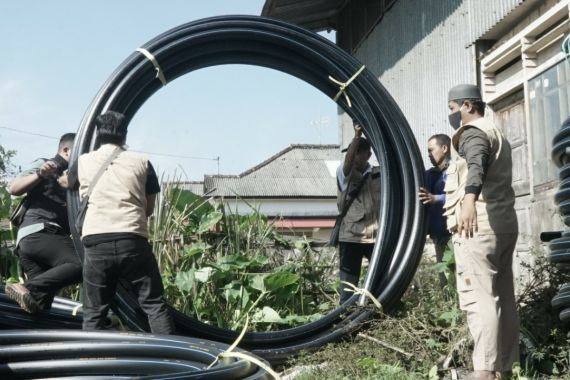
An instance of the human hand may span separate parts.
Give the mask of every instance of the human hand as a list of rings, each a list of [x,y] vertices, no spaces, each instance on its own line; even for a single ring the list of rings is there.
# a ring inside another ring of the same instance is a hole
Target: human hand
[[[359,123],[355,122],[354,121],[353,126],[355,134],[355,137],[361,137],[362,135],[362,128]]]
[[[460,217],[458,224],[458,232],[459,236],[462,236],[463,232],[465,232],[465,238],[473,237],[474,233],[478,231],[477,218],[477,214],[475,204],[475,194],[466,194],[461,208]]]
[[[68,180],[68,170],[65,170],[62,175],[57,178],[58,184],[63,188],[67,189],[69,185]]]
[[[420,187],[418,195],[420,200],[423,204],[432,204],[436,203],[436,199],[434,195],[430,193],[426,188]]]
[[[57,165],[52,161],[46,161],[37,171],[38,176],[42,178],[46,178],[56,173],[57,169]]]

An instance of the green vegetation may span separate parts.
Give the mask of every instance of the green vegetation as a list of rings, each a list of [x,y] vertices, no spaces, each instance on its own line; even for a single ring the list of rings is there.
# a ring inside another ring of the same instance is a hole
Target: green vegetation
[[[336,293],[337,282],[334,273],[334,257],[330,250],[315,248],[311,242],[305,239],[284,239],[276,230],[267,218],[250,205],[251,211],[248,215],[241,215],[224,205],[212,206],[205,200],[189,192],[168,187],[157,207],[151,230],[154,249],[158,256],[168,302],[179,310],[204,322],[225,328],[240,329],[248,315],[255,330],[261,331],[278,329],[307,323],[319,319],[326,312],[334,308],[338,300]]]
[[[459,310],[453,283],[445,289],[441,290],[436,272],[443,271],[450,275],[454,257],[447,253],[443,264],[434,264],[425,260],[421,264],[413,283],[404,296],[397,310],[389,315],[380,315],[355,335],[340,343],[330,344],[317,352],[305,354],[291,360],[286,367],[309,366],[319,366],[308,371],[296,379],[427,379],[452,378],[452,371],[460,376],[470,371],[472,343],[463,313]],[[569,379],[570,339],[568,328],[559,321],[558,316],[550,307],[550,301],[562,283],[570,282],[570,277],[548,263],[542,253],[535,253],[536,260],[532,265],[524,265],[530,281],[520,287],[518,305],[522,328],[521,341],[521,363],[514,368],[514,379]]]

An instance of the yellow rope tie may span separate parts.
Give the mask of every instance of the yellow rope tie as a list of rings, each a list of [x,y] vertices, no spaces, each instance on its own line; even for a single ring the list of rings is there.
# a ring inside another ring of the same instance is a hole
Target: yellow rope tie
[[[331,76],[328,77],[331,81],[339,85],[339,90],[333,99],[335,102],[339,99],[341,95],[344,95],[346,101],[349,107],[351,107],[351,102],[346,92],[347,87],[360,75],[365,68],[367,66],[363,65],[354,75],[345,82],[342,82],[336,79]]]
[[[341,283],[349,286],[351,288],[344,288],[345,292],[346,291],[354,292],[355,294],[364,295],[370,299],[379,310],[380,311],[384,310],[383,309],[381,304],[375,296],[366,289],[357,287],[351,283],[345,281],[341,281]]]
[[[249,317],[250,316],[246,315],[246,320],[243,328],[241,332],[237,338],[231,346],[224,352],[219,354],[215,359],[207,368],[208,369],[210,368],[217,363],[222,354],[230,352],[234,350],[241,341],[247,330],[248,325],[249,321]]]
[[[240,352],[225,352],[220,354],[221,357],[237,358],[242,359],[255,364],[264,370],[269,374],[276,380],[281,380],[280,376],[266,364],[260,360],[250,355]]]
[[[80,304],[78,305],[72,309],[72,315],[75,316],[76,316],[80,308],[84,305]]]
[[[155,68],[156,72],[156,78],[158,78],[161,82],[164,87],[166,84],[166,80],[163,72],[157,60],[156,59],[150,52],[143,48],[138,48],[135,50],[141,53],[152,63]]]
[[[267,365],[258,359],[250,355],[244,353],[238,352],[232,352],[238,345],[247,331],[248,326],[249,322],[249,316],[246,315],[246,320],[243,328],[241,332],[237,338],[231,346],[225,351],[219,354],[211,364],[206,368],[209,369],[213,366],[218,362],[220,358],[237,358],[245,360],[255,364],[264,370],[272,376],[273,376],[275,380],[280,380],[280,376]]]

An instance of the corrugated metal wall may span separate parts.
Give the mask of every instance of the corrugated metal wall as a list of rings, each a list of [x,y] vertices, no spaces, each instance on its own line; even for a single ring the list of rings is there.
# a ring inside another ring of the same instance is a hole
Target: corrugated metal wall
[[[375,73],[400,106],[413,129],[421,149],[425,149],[428,137],[436,133],[453,133],[449,125],[446,97],[448,89],[454,85],[462,82],[477,83],[474,41],[514,9],[522,0],[399,0],[353,54]],[[346,146],[353,134],[351,125],[345,118],[341,118],[341,145]]]
[[[462,5],[468,13],[470,24],[470,31],[467,42],[470,44],[474,42],[510,13],[518,6],[525,2],[525,0],[465,0]]]

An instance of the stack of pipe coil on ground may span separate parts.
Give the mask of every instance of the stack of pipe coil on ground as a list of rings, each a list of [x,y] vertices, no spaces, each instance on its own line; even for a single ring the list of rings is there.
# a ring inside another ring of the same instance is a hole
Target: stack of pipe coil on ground
[[[11,329],[20,329],[24,328],[35,329],[81,329],[82,321],[82,314],[79,303],[62,297],[55,297],[50,310],[41,312],[35,315],[30,314],[25,311],[16,303],[8,298],[4,291],[4,287],[0,286],[0,330]]]
[[[363,67],[356,59],[323,37],[299,27],[276,20],[252,16],[223,16],[195,21],[170,30],[141,46],[145,55],[138,51],[132,53],[115,71],[103,86],[90,105],[80,125],[72,155],[71,170],[75,170],[78,156],[95,149],[95,117],[109,109],[125,114],[129,121],[149,97],[163,86],[161,78],[167,83],[189,72],[211,66],[226,64],[249,64],[275,69],[299,78],[334,99],[339,93],[339,86],[328,77],[345,82]],[[385,310],[391,310],[399,300],[411,281],[421,257],[426,233],[425,211],[417,199],[417,189],[423,185],[424,171],[423,162],[414,136],[400,109],[372,72],[364,70],[344,87],[353,107],[348,106],[348,98],[341,94],[337,103],[354,119],[359,121],[379,161],[382,179],[379,230],[373,255],[364,285],[381,303]],[[360,296],[354,295],[351,300],[319,320],[303,326],[279,331],[246,333],[241,346],[272,362],[278,362],[301,350],[313,349],[355,330],[376,312],[369,307],[355,306]],[[230,343],[236,339],[238,332],[211,326],[173,310],[177,334]],[[132,330],[149,331],[146,319],[126,285],[120,285],[116,299],[117,313]],[[69,192],[68,199],[70,221],[73,227],[79,204],[78,192]],[[82,255],[83,250],[78,234],[73,231],[76,246]],[[228,83],[228,92],[236,91]]]
[[[70,166],[72,173],[76,168],[78,156],[95,148],[95,118],[107,110],[123,112],[129,121],[149,97],[163,86],[159,77],[168,82],[191,71],[220,64],[250,64],[276,69],[303,80],[332,98],[337,98],[339,106],[361,124],[379,162],[382,175],[379,230],[364,286],[388,311],[396,305],[412,279],[421,257],[426,233],[425,211],[416,196],[418,188],[423,185],[424,171],[423,162],[414,136],[398,106],[369,70],[359,72],[362,66],[357,60],[326,39],[306,30],[280,21],[251,16],[228,16],[205,19],[183,25],[159,36],[142,46],[145,54],[134,52],[115,71],[97,94],[80,124]],[[192,378],[203,366],[196,364],[193,375],[188,368],[201,361],[205,351],[198,346],[195,350],[196,357],[188,354],[188,348],[197,344],[197,337],[228,344],[237,339],[238,332],[208,325],[172,309],[178,335],[191,337],[155,337],[143,334],[92,334],[70,331],[39,332],[3,331],[0,335],[3,372],[17,369],[22,375],[37,368],[53,368],[51,374],[71,376],[87,369],[97,378],[97,368],[107,368],[117,364],[127,376],[134,373],[127,367],[162,368],[166,371],[183,371],[182,377]],[[354,331],[376,314],[376,308],[367,306],[364,297],[354,295],[350,300],[319,320],[300,327],[268,332],[248,332],[239,345],[274,364],[302,350],[314,349]],[[57,300],[50,312],[42,312],[41,317],[26,316],[0,294],[0,328],[78,328],[80,316],[72,316],[69,309],[77,306],[63,300]],[[120,284],[114,311],[132,331],[148,331],[147,318],[140,309],[127,284]],[[263,378],[266,373],[246,362],[236,361],[223,365],[238,368],[251,379]],[[73,230],[79,205],[79,198],[76,190],[68,193],[70,223]],[[110,354],[114,359],[77,361],[82,345],[106,357]],[[38,362],[49,350],[63,355],[57,361]],[[83,248],[76,230],[72,232],[78,253],[83,257]],[[217,349],[226,349],[223,343],[209,343],[216,349],[207,353],[216,356]],[[339,85],[328,76],[342,82],[352,81],[341,89],[346,93],[339,93]],[[233,378],[219,375],[225,371],[224,366],[213,369],[219,378]],[[169,360],[155,361],[160,354]],[[16,346],[29,343],[33,346]]]
[[[134,333],[91,332],[67,330],[0,330],[0,378],[5,379],[35,378],[80,379],[133,379],[234,379],[263,380],[271,378],[262,366],[267,365],[261,359],[253,357],[263,365],[261,366],[244,359],[225,356],[217,360],[218,356],[228,350],[228,346],[220,343],[192,338]],[[244,354],[243,350],[236,349],[237,354]]]
[[[555,195],[555,203],[561,216],[565,225],[570,227],[570,117],[564,123],[553,139],[552,159],[554,163],[559,169],[559,178],[560,180],[559,189]],[[562,269],[570,270],[570,230],[559,232],[555,238],[549,240],[549,246],[550,252],[548,256],[550,263],[557,265]],[[565,284],[560,289],[557,295],[552,299],[551,304],[554,309],[560,311],[559,318],[565,322],[570,322],[570,284]]]

